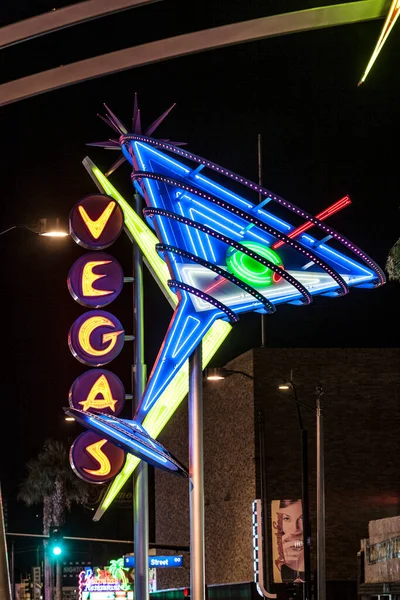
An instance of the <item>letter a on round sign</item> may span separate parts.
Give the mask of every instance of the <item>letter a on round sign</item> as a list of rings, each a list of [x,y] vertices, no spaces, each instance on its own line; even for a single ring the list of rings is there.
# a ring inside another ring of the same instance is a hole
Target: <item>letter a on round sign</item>
[[[109,371],[104,369],[93,369],[84,373],[75,380],[69,391],[69,405],[73,408],[94,413],[106,414],[118,416],[125,404],[125,390],[121,381],[116,375]]]
[[[70,233],[75,242],[88,249],[95,250],[100,250],[108,247],[116,241],[123,229],[124,219],[122,210],[116,201],[112,198],[108,196],[99,194],[85,196],[75,205],[70,214],[69,221]]]

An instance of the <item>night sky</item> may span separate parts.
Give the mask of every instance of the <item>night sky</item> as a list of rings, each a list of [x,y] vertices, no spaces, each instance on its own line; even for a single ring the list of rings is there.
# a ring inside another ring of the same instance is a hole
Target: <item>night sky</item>
[[[158,136],[187,142],[189,149],[256,181],[257,175],[257,133],[263,136],[263,185],[315,214],[348,193],[354,204],[328,221],[384,267],[388,251],[399,236],[398,152],[399,122],[396,114],[400,89],[400,73],[395,59],[400,53],[400,34],[396,27],[365,85],[356,87],[383,24],[379,21],[265,40],[199,54],[116,74],[33,98],[1,109],[2,153],[2,198],[1,231],[17,223],[32,225],[39,216],[58,216],[66,222],[72,206],[83,196],[97,190],[80,162],[87,154],[105,171],[115,159],[116,154],[84,146],[86,142],[107,139],[112,131],[96,117],[105,102],[124,122],[131,118],[134,92],[138,92],[143,124],[149,124],[174,101],[178,104],[158,132]],[[72,441],[81,430],[78,425],[65,423],[61,407],[66,405],[70,384],[86,369],[71,356],[67,343],[68,329],[83,309],[70,298],[65,281],[70,267],[84,251],[70,239],[48,240],[19,229],[1,237],[2,379],[2,454],[0,475],[4,494],[9,498],[10,528],[41,529],[13,499],[27,460],[36,454],[47,437]],[[224,0],[213,4],[166,0],[148,7],[129,11],[2,50],[1,82],[98,54],[182,33],[277,12],[315,6],[323,2],[248,2]],[[396,325],[400,286],[390,282],[380,290],[352,290],[345,299],[317,298],[310,307],[279,306],[276,314],[267,318],[267,345],[274,347],[386,347],[399,345]],[[146,278],[146,360],[151,367],[171,316],[170,307],[148,274]],[[220,366],[242,352],[260,345],[260,318],[256,315],[244,315],[213,363]],[[2,25],[66,4],[52,2],[9,2],[2,3]],[[109,309],[122,321],[128,334],[132,331],[131,292],[128,286]],[[129,343],[110,367],[128,387],[131,352]],[[131,246],[124,236],[109,251],[119,260],[128,276],[131,268]],[[129,168],[125,163],[110,179],[128,199],[131,194]],[[81,522],[93,533],[87,512]]]

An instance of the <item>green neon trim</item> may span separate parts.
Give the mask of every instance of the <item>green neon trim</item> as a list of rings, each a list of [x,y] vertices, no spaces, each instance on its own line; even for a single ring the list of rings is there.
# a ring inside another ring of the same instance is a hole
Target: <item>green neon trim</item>
[[[151,271],[164,293],[168,294],[168,299],[174,307],[177,303],[177,298],[168,287],[167,282],[170,277],[168,268],[155,249],[158,239],[144,222],[99,169],[90,159],[85,158],[83,163],[100,189],[117,201],[124,212],[125,224],[134,240],[138,244]],[[149,412],[142,424],[152,437],[157,438],[164,427],[188,393],[188,362],[186,362]],[[98,521],[104,513],[110,506],[118,493],[135,470],[140,460],[134,456],[128,454],[124,467],[111,484],[101,504],[95,513],[94,520]],[[203,338],[203,369],[205,368],[232,329],[231,324],[218,319]]]
[[[261,264],[255,259],[233,248],[229,248],[227,254],[226,260],[229,271],[247,283],[251,284],[267,286],[272,284],[274,272],[266,266]],[[259,254],[264,258],[276,265],[281,266],[282,262],[278,254],[270,248],[261,243],[252,241],[242,243],[245,247]]]

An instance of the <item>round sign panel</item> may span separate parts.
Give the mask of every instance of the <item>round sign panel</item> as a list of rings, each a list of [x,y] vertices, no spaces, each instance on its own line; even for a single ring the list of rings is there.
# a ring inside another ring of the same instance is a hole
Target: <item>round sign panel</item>
[[[104,437],[90,431],[86,431],[77,438],[71,447],[69,456],[71,467],[80,478],[88,482],[98,484],[104,483],[110,480],[117,475],[123,466],[125,461],[125,452],[120,448],[110,442]]]
[[[90,366],[102,366],[112,361],[120,352],[124,344],[124,330],[118,319],[109,312],[97,310],[87,312],[76,319],[69,332],[68,339],[68,344],[73,355],[81,362]]]
[[[115,242],[123,228],[124,218],[122,210],[116,201],[108,196],[100,194],[84,196],[74,207],[70,213],[69,222],[70,233],[73,239],[80,245],[88,249],[99,250],[106,248]]]
[[[124,281],[123,271],[118,261],[108,254],[104,253],[87,253],[79,258],[74,264],[70,270],[67,282],[71,296],[78,302],[84,306],[92,308],[99,308],[107,305],[113,301],[120,293],[122,289]]]
[[[125,403],[125,389],[120,379],[115,375],[109,371],[101,369],[94,369],[84,373],[75,380],[69,392],[69,403],[72,408],[95,413],[118,415],[121,411]]]

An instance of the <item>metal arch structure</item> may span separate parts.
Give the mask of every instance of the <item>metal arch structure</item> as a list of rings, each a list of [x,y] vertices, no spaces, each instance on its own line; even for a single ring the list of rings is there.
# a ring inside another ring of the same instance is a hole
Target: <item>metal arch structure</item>
[[[316,8],[277,15],[227,25],[156,41],[84,60],[52,69],[0,85],[0,107],[41,94],[64,87],[121,71],[213,49],[219,49],[233,45],[292,33],[301,32],[377,19],[385,16],[388,0],[361,0],[343,4]]]
[[[87,0],[87,1],[67,6],[30,18],[22,20],[0,28],[0,49],[6,48],[22,42],[31,40],[41,36],[112,14],[148,4],[157,2],[161,0]]]

